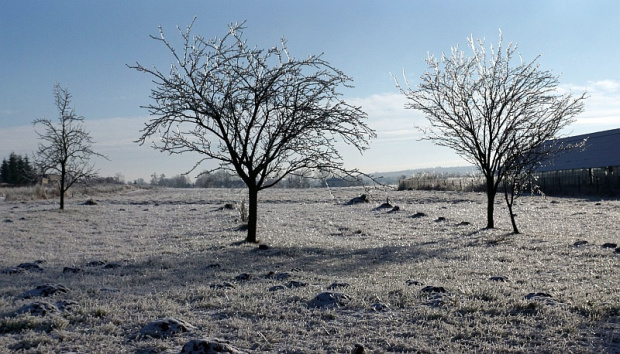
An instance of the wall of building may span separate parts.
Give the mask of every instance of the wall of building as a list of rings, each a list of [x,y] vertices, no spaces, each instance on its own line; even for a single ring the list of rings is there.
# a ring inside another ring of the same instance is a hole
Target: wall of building
[[[620,195],[620,165],[614,167],[581,169],[540,172],[534,174],[536,184],[540,187],[542,192],[549,195]]]

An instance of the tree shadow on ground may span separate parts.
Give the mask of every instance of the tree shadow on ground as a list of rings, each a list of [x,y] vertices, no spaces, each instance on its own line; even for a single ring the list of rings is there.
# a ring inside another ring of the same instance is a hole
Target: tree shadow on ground
[[[118,270],[119,274],[130,274],[134,272],[142,274],[141,282],[160,285],[165,289],[167,281],[174,287],[173,283],[200,284],[227,280],[232,281],[235,275],[246,273],[258,276],[271,272],[300,271],[308,278],[316,277],[348,278],[353,275],[363,278],[365,274],[372,273],[378,269],[405,263],[414,263],[439,258],[449,258],[450,249],[421,246],[386,246],[356,249],[315,247],[270,247],[265,250],[259,249],[257,245],[241,242],[222,249],[194,253],[181,257],[162,258],[157,260],[149,259],[126,265],[125,270]]]

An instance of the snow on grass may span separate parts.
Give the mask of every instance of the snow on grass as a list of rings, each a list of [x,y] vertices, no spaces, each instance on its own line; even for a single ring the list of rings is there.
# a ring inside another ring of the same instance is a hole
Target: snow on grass
[[[620,350],[620,292],[616,283],[620,256],[602,243],[619,243],[620,201],[559,198],[523,197],[516,208],[521,235],[512,235],[506,209],[497,201],[496,229],[485,230],[485,195],[476,193],[417,191],[372,191],[371,203],[345,206],[344,202],[365,192],[360,188],[333,189],[334,200],[327,189],[290,190],[278,189],[264,190],[259,196],[259,238],[269,249],[259,250],[257,245],[239,243],[246,235],[236,227],[240,224],[238,210],[222,208],[226,203],[240,203],[244,197],[243,191],[222,189],[163,189],[122,191],[94,196],[97,205],[82,205],[83,199],[72,199],[65,212],[58,211],[54,201],[0,201],[0,269],[14,268],[22,263],[42,260],[43,272],[26,271],[15,274],[0,274],[0,347],[28,352],[178,352],[190,338],[221,337],[243,351],[348,352],[358,343],[370,352],[612,352]],[[70,292],[54,295],[51,301],[76,300],[76,309],[40,317],[16,312],[34,299],[23,299],[19,296],[41,284],[63,284]],[[169,317],[180,318],[197,328],[190,332],[165,338],[151,338],[140,335],[140,329],[151,321]],[[342,292],[351,298],[343,307],[318,309],[307,306],[314,297],[324,291]],[[372,210],[387,200],[400,207],[400,211]],[[81,268],[83,273],[63,273],[64,267]],[[349,284],[332,290],[326,289],[335,282]],[[249,280],[236,279],[242,272],[251,275]],[[304,282],[306,286],[293,287],[288,281]],[[551,294],[525,299],[531,293]],[[87,263],[100,260],[101,265],[87,267]],[[583,246],[573,246],[579,240],[589,241]],[[281,290],[268,291],[279,284]],[[435,292],[422,290],[435,286]],[[412,218],[418,212],[426,215]]]

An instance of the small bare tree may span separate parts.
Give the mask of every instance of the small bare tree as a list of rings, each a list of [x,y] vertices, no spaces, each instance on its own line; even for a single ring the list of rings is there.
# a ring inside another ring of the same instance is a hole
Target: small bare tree
[[[154,118],[147,123],[139,140],[142,145],[155,135],[159,141],[152,143],[155,149],[172,153],[194,152],[204,156],[193,168],[205,160],[219,160],[220,169],[229,169],[238,175],[248,188],[248,220],[246,241],[256,243],[258,191],[274,186],[287,175],[303,174],[307,169],[322,169],[352,174],[358,172],[345,170],[335,144],[339,139],[363,152],[375,133],[364,122],[366,115],[359,107],[351,106],[341,99],[337,90],[339,86],[349,87],[351,79],[319,56],[311,55],[302,60],[290,56],[283,39],[281,45],[265,50],[250,47],[242,37],[244,26],[238,24],[230,25],[228,33],[221,38],[209,39],[190,34],[193,22],[184,30],[179,29],[183,44],[178,51],[159,28],[160,36],[152,38],[161,42],[171,53],[174,61],[168,73],[137,64],[129,67],[153,76],[156,86],[150,93],[154,102],[146,107]]]
[[[513,209],[515,200],[528,190],[532,193],[544,193],[536,183],[534,173],[536,169],[548,163],[555,158],[563,154],[568,152],[585,148],[586,139],[582,141],[573,143],[565,143],[558,139],[552,139],[541,142],[537,135],[531,137],[525,136],[520,140],[515,139],[507,150],[504,167],[505,175],[501,182],[505,201],[507,206],[514,234],[519,234],[520,232],[517,226]],[[536,140],[532,142],[532,137]]]
[[[58,174],[60,178],[57,185],[60,196],[60,209],[64,210],[65,192],[77,182],[96,176],[95,166],[89,162],[92,156],[106,157],[92,150],[93,139],[83,126],[84,117],[78,116],[70,106],[71,96],[67,88],[62,88],[57,82],[54,87],[55,104],[59,111],[59,120],[57,125],[48,119],[42,118],[33,120],[33,126],[41,125],[45,129],[41,132],[35,130],[41,141],[38,146],[36,164],[40,172],[45,174],[54,173]]]
[[[515,141],[519,143],[518,150],[524,152],[533,151],[545,141],[551,139],[572,121],[574,117],[583,111],[584,93],[576,97],[558,92],[558,78],[549,71],[540,70],[537,56],[532,62],[525,62],[521,59],[518,65],[511,66],[517,47],[511,43],[503,50],[502,37],[500,31],[499,44],[495,49],[492,44],[488,54],[483,40],[474,41],[473,36],[467,39],[473,55],[468,57],[456,47],[452,49],[451,56],[442,55],[439,60],[430,54],[426,61],[430,69],[421,76],[421,83],[415,88],[411,88],[405,76],[405,87],[401,86],[395,78],[396,85],[409,101],[405,108],[423,111],[431,126],[422,130],[425,134],[424,139],[433,141],[438,145],[450,148],[466,160],[479,168],[486,181],[487,207],[487,228],[494,228],[494,203],[499,185],[506,175],[508,169],[513,167],[510,163]]]

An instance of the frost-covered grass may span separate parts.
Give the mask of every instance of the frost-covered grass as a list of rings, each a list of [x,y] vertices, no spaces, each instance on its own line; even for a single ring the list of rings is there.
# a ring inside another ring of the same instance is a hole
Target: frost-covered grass
[[[357,342],[370,352],[620,352],[620,291],[618,286],[619,254],[601,244],[619,242],[620,201],[558,198],[522,197],[515,208],[522,235],[512,235],[505,208],[497,201],[496,230],[486,230],[484,194],[428,191],[372,192],[370,204],[347,206],[341,204],[365,191],[360,188],[332,189],[334,199],[327,189],[295,190],[272,189],[260,192],[259,237],[270,249],[260,251],[256,245],[239,243],[246,235],[237,230],[239,211],[222,207],[227,203],[241,203],[243,191],[219,189],[175,189],[129,190],[95,196],[96,205],[82,205],[86,198],[69,199],[66,212],[57,211],[57,200],[0,201],[0,269],[42,259],[44,271],[0,275],[0,351],[105,353],[124,352],[178,352],[189,339],[211,336],[226,339],[239,349],[252,352],[349,352]],[[43,301],[74,300],[78,305],[74,310],[45,316],[17,315],[19,307],[40,299],[20,299],[22,293],[46,283],[65,285],[70,291]],[[140,329],[151,321],[167,317],[179,318],[197,327],[192,332],[162,339],[140,336]],[[345,307],[315,310],[306,304],[335,281],[349,283],[348,287],[336,289],[352,298]],[[395,213],[371,210],[387,199],[402,209]],[[309,285],[269,292],[270,287],[296,280]],[[86,267],[92,260],[119,264],[118,268]],[[552,298],[524,299],[528,293],[548,293]],[[444,287],[445,293],[421,292],[425,286]],[[286,280],[265,277],[269,272],[290,274]],[[63,273],[63,267],[82,268],[84,273]],[[234,280],[241,272],[253,275],[249,281]],[[231,283],[236,287],[219,289],[210,285]],[[578,240],[589,241],[585,246],[572,246]],[[499,276],[508,277],[506,282],[489,280]],[[372,310],[378,302],[388,310]],[[418,212],[427,216],[410,218]]]

